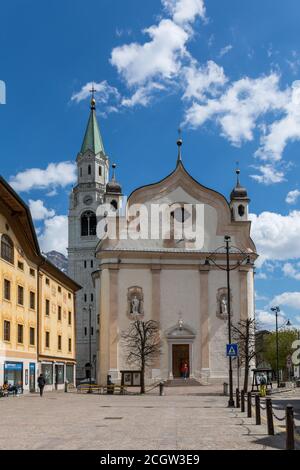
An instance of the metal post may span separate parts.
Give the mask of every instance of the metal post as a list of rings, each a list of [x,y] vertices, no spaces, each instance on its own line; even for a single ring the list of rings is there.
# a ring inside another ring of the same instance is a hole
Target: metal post
[[[239,388],[237,388],[236,391],[236,407],[239,408],[240,406],[240,397]]]
[[[159,387],[159,394],[160,396],[164,396],[164,382],[160,382]]]
[[[252,399],[251,392],[248,392],[247,395],[247,417],[250,418],[252,417]]]
[[[260,398],[258,394],[256,394],[255,397],[255,405],[256,421],[256,425],[261,425],[261,420],[260,403]]]
[[[293,406],[291,405],[287,405],[286,408],[286,450],[295,450],[294,429],[294,417]]]
[[[225,236],[226,252],[226,256],[227,286],[227,297],[228,319],[228,341],[230,345],[231,343],[231,310],[230,287],[230,273],[229,246],[230,238],[229,236]],[[233,393],[233,383],[232,362],[232,358],[233,357],[229,356],[229,396],[228,407],[233,407],[235,406],[234,402]]]
[[[245,412],[245,393],[243,389],[241,392],[241,412]]]
[[[90,367],[89,384],[89,393],[93,392],[92,391],[92,386],[91,388],[92,382],[92,359],[91,342],[91,305],[89,305],[89,359]]]
[[[276,308],[275,314],[276,318],[276,367],[277,381],[277,385],[278,389],[280,387],[279,368],[279,346],[278,327],[278,313],[279,309],[278,307],[274,307]]]
[[[271,398],[267,398],[266,401],[266,409],[267,421],[268,435],[274,435],[274,428],[273,415],[272,406],[272,402]]]

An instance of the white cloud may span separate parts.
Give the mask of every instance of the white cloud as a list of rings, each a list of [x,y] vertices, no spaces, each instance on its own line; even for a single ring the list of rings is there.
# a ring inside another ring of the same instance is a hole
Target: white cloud
[[[260,327],[264,328],[275,329],[275,314],[266,310],[256,310],[256,318],[258,322]],[[278,317],[279,325],[281,325],[285,320],[285,315],[283,312],[279,312]]]
[[[204,103],[200,103],[194,102],[191,107],[186,110],[185,122],[195,128],[201,126],[208,120],[215,119],[217,123],[221,126],[222,134],[233,144],[239,146],[244,141],[249,141],[253,140],[253,132],[257,125],[257,121],[259,117],[271,111],[281,109],[286,102],[286,94],[279,89],[279,76],[273,72],[272,74],[254,79],[246,77],[232,83],[222,96],[216,99],[209,99]]]
[[[20,192],[25,191],[29,191],[35,189],[46,189],[50,188],[52,190],[58,187],[65,187],[75,182],[77,177],[76,174],[76,163],[67,161],[66,162],[54,163],[50,163],[45,170],[36,168],[28,169],[18,173],[10,178],[10,183],[15,190]]]
[[[111,55],[111,62],[125,79],[129,86],[144,84],[148,80],[155,78],[160,78],[169,79],[179,72],[181,65],[181,60],[183,56],[187,55],[185,45],[189,38],[188,33],[181,27],[169,19],[162,19],[158,25],[153,25],[143,31],[150,36],[150,41],[141,45],[137,43],[126,44],[113,49]]]
[[[130,108],[135,106],[138,105],[146,106],[149,104],[153,97],[153,93],[156,91],[160,91],[164,89],[165,87],[158,83],[153,83],[155,82],[151,83],[146,86],[142,86],[140,87],[135,91],[131,97],[127,98],[123,98],[121,102],[122,106]]]
[[[285,201],[289,204],[295,204],[297,201],[300,195],[300,191],[296,189],[296,190],[289,191],[286,197],[286,199]]]
[[[293,264],[289,263],[285,263],[282,269],[283,272],[285,276],[298,280],[300,280],[300,271],[295,268]],[[297,267],[299,268],[300,263],[297,263]]]
[[[163,5],[172,16],[174,22],[179,24],[183,24],[191,22],[194,22],[197,16],[202,17],[200,18],[205,19],[205,7],[204,0],[162,0]]]
[[[189,66],[183,67],[183,74],[185,82],[185,89],[184,93],[183,98],[187,99],[191,99],[195,98],[201,100],[205,98],[205,93],[210,92],[213,94],[222,86],[226,83],[227,79],[223,67],[219,66],[213,61],[209,60],[206,64],[202,66],[197,66],[194,62]]]
[[[278,295],[274,297],[270,303],[270,305],[274,306],[278,305],[279,306],[284,305],[284,306],[299,310],[300,308],[300,292],[285,292],[283,293]]]
[[[283,171],[276,169],[274,165],[272,164],[267,164],[265,165],[260,165],[255,167],[256,169],[260,171],[261,174],[250,175],[250,177],[260,183],[267,185],[278,183],[285,181],[285,175]]]
[[[278,260],[282,261],[300,258],[300,239],[299,235],[300,231],[300,211],[295,210],[286,215],[270,212],[264,212],[259,215],[250,214],[250,219],[252,220],[251,235],[256,245],[258,253],[260,254],[258,261],[258,266],[260,266],[267,260]]]
[[[95,90],[95,98],[98,102],[103,103],[107,103],[111,97],[119,99],[120,95],[118,91],[115,87],[109,85],[105,79],[104,81],[97,83],[93,82],[89,82],[83,86],[80,91],[73,94],[71,98],[72,102],[73,101],[79,102],[86,99],[91,96],[91,90],[93,86]]]
[[[267,134],[262,136],[260,149],[259,147],[255,155],[264,160],[277,161],[281,159],[284,150],[288,142],[298,140],[300,139],[300,81],[295,81],[289,89],[285,93],[286,99],[281,102],[281,108],[285,115],[283,118],[275,121],[269,126]]]
[[[233,46],[230,44],[226,46],[221,49],[219,53],[219,57],[222,57],[232,50]]]
[[[52,217],[55,215],[55,211],[52,209],[48,210],[44,205],[43,201],[41,200],[31,200],[30,198],[29,202],[29,206],[32,217],[35,221],[47,219]]]
[[[44,227],[42,233],[39,237],[40,246],[43,252],[47,252],[53,250],[55,250],[66,255],[67,254],[68,238],[68,220],[67,216],[59,215],[61,216],[55,216],[49,219],[45,220]]]
[[[259,273],[255,275],[255,279],[264,280],[268,279],[267,278],[267,277],[266,273],[260,272]]]

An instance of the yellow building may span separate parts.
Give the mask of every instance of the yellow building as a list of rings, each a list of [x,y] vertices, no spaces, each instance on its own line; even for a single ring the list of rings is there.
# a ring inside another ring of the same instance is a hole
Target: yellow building
[[[29,209],[4,179],[0,177],[0,365],[0,386],[6,380],[13,385],[18,385],[25,391],[36,391],[38,373],[43,373],[47,383],[46,390],[63,388],[65,380],[75,383],[75,366],[76,362],[75,339],[75,293],[81,287],[43,257],[40,251]]]

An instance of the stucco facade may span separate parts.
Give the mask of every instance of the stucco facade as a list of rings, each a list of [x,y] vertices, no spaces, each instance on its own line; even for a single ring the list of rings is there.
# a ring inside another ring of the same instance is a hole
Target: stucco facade
[[[230,203],[219,193],[201,185],[190,176],[179,158],[175,170],[161,182],[137,189],[129,196],[126,215],[119,214],[117,225],[124,226],[124,220],[134,206],[140,214],[146,206],[148,217],[148,228],[159,222],[152,217],[151,208],[156,204],[162,205],[162,212],[177,203],[180,207],[201,207],[199,214],[200,224],[197,229],[199,237],[176,240],[170,236],[167,240],[162,233],[158,239],[142,238],[143,228],[139,227],[141,237],[133,240],[120,234],[117,240],[106,238],[99,242],[96,255],[99,262],[99,270],[93,274],[97,296],[97,306],[100,322],[98,382],[104,383],[108,374],[116,381],[120,380],[120,371],[133,368],[126,363],[126,353],[121,337],[122,332],[126,331],[132,319],[128,309],[128,300],[131,289],[139,292],[143,308],[137,318],[145,320],[153,319],[159,323],[162,346],[161,356],[147,373],[147,380],[171,379],[180,375],[180,360],[189,361],[189,375],[203,382],[223,381],[228,375],[228,360],[225,353],[228,340],[227,316],[222,314],[220,308],[221,297],[226,291],[226,272],[215,265],[225,267],[225,251],[218,248],[224,246],[224,236],[231,236],[231,247],[238,247],[230,255],[231,266],[240,261],[241,265],[231,272],[231,311],[233,323],[254,315],[253,263],[257,256],[255,247],[250,237],[250,222],[247,217],[249,200],[245,191],[238,182]],[[207,261],[212,255],[215,263]],[[246,264],[243,259],[248,255]]]

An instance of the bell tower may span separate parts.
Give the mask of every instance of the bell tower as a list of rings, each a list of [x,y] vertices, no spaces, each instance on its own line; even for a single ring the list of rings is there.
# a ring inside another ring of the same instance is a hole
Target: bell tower
[[[230,206],[232,213],[232,219],[235,221],[249,221],[248,214],[248,207],[250,202],[247,191],[245,187],[241,186],[240,181],[240,170],[238,167],[236,170],[237,182],[230,195]]]
[[[70,195],[68,218],[69,237],[68,244],[68,274],[83,287],[76,296],[77,334],[76,342],[77,358],[77,375],[78,379],[88,378],[90,373],[95,379],[97,367],[96,362],[98,345],[99,325],[96,313],[96,294],[91,275],[96,269],[95,249],[98,242],[96,231],[97,222],[96,213],[98,206],[103,203],[109,176],[109,162],[104,147],[96,115],[96,101],[94,96],[95,90],[93,86],[90,107],[90,113],[82,145],[76,159],[77,167],[77,183],[73,188]]]

